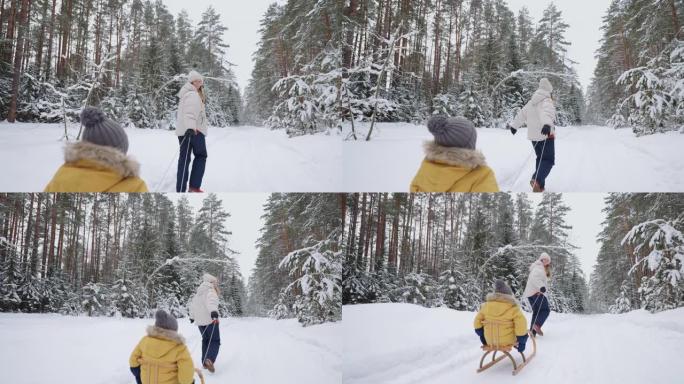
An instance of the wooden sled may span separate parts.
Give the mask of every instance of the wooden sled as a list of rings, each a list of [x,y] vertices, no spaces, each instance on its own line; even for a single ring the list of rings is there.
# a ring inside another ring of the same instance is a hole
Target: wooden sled
[[[536,354],[536,338],[528,331],[529,340],[532,340],[532,353],[527,357],[524,352],[520,354],[522,358],[522,362],[518,363],[511,353],[512,349],[516,347],[517,343],[513,345],[502,345],[498,344],[500,328],[503,325],[513,326],[513,321],[482,321],[486,330],[489,326],[494,339],[490,344],[481,347],[484,353],[480,361],[480,365],[476,372],[479,373],[493,366],[507,357],[509,358],[513,365],[512,375],[516,375],[533,359]],[[491,353],[491,361],[485,364],[485,360]],[[501,355],[497,357],[497,353],[501,353]]]

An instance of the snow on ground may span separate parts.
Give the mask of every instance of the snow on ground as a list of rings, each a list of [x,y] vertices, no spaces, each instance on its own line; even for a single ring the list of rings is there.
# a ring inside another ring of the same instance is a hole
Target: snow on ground
[[[684,164],[682,153],[684,146],[684,135],[674,132],[637,138],[629,129],[616,130],[597,126],[557,127],[556,152],[556,164],[546,182],[546,189],[550,192],[684,192]],[[344,168],[343,185],[345,191],[356,192],[408,191],[410,183],[424,158],[422,143],[433,138],[425,126],[403,123],[377,123],[370,143],[363,140],[370,124],[357,124],[356,129],[363,132],[358,141],[347,140],[343,145]],[[527,138],[527,130],[523,128],[514,136],[506,129],[478,129],[477,148],[483,152],[489,165],[494,171],[501,190],[517,192],[531,192],[529,181],[534,170],[535,160],[531,143]],[[346,135],[351,131],[346,126]]]
[[[474,312],[462,312],[441,308],[430,309],[407,304],[372,304],[366,305],[343,306],[344,359],[343,376],[345,384],[397,384],[512,383],[538,384],[615,383],[627,384],[646,383],[683,383],[684,377],[680,364],[684,341],[684,308],[653,315],[645,311],[636,311],[621,315],[584,315],[552,313],[544,327],[546,335],[538,337],[537,356],[516,376],[512,376],[512,365],[507,359],[481,373],[476,373],[481,355],[480,342],[473,330]]]
[[[129,319],[74,317],[51,314],[0,314],[0,381],[4,383],[23,384],[58,383],[83,384],[125,384],[136,383],[128,368],[128,359],[137,342],[144,336],[147,325],[155,323],[153,319]],[[221,319],[221,345],[214,375],[203,369],[207,384],[230,383],[257,383],[300,384],[339,383],[341,379],[341,342],[338,324],[326,324],[304,328],[294,320],[276,320],[260,318],[231,319]],[[179,319],[180,332],[186,339],[197,368],[201,365],[201,342],[199,330],[186,319]]]
[[[318,135],[288,138],[284,131],[272,131],[265,128],[241,126],[243,127],[211,128],[207,137],[208,158],[203,185],[203,189],[209,192],[337,192],[341,190],[341,138],[336,135]],[[0,162],[6,165],[3,177],[0,181],[0,190],[4,192],[33,192],[42,191],[62,162],[64,141],[60,140],[64,133],[63,124],[35,124],[21,123],[11,124],[4,122],[0,124]],[[141,163],[141,175],[152,192],[175,192],[176,172],[179,145],[175,133],[165,130],[131,129],[126,129],[130,142],[129,153]],[[77,137],[78,124],[70,127],[70,137]]]

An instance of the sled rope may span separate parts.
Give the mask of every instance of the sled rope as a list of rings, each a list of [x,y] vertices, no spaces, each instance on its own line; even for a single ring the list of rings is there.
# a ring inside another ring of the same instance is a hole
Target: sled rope
[[[206,331],[206,327],[205,329],[201,334],[201,336],[199,340],[195,342],[190,350],[190,353],[194,352],[196,349],[199,343],[203,340],[203,336]]]
[[[211,331],[209,342],[211,343],[211,341],[213,338],[213,334],[215,330],[215,328],[217,324],[213,323],[212,329],[212,333]],[[202,361],[203,365],[206,358],[206,353],[208,352],[208,348],[207,346],[207,351],[202,350]],[[208,328],[205,328],[205,332],[206,330]]]
[[[167,175],[169,170],[174,162],[178,159],[178,155],[174,155],[172,159],[168,164],[166,169],[161,179],[157,184],[156,189],[155,187],[155,192],[159,192],[160,188],[162,187]],[[188,136],[184,137],[180,144],[181,148],[185,141],[187,137]]]
[[[537,184],[537,181],[538,173],[540,169],[543,157],[544,154],[546,141],[548,140],[548,136],[547,139],[545,139],[543,143],[542,150],[540,157],[539,163],[536,170],[534,174],[534,183]],[[536,145],[535,143],[535,147],[536,149]]]
[[[537,314],[533,316],[533,320],[530,327],[530,331],[534,330],[533,329],[533,326],[536,322],[536,320],[539,314],[539,311],[537,311]],[[537,297],[532,305],[532,310],[534,313],[534,308],[538,301],[540,297],[545,296],[542,294],[538,294]]]
[[[186,184],[185,179],[188,166],[187,166],[190,149],[191,143],[187,146],[187,149],[183,166],[183,172],[181,180],[181,191]],[[186,135],[183,141],[189,136]],[[182,144],[181,142],[181,146],[182,148]]]

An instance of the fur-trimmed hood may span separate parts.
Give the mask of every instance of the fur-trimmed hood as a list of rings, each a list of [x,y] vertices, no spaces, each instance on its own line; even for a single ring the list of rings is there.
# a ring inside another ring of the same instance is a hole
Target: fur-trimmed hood
[[[462,148],[440,146],[433,141],[426,141],[424,144],[424,148],[427,160],[438,163],[472,169],[476,168],[479,166],[487,166],[484,155],[480,151]]]
[[[487,302],[495,301],[498,302],[508,303],[515,306],[520,306],[520,304],[514,296],[495,292],[496,293],[491,293],[487,294],[486,299]]]
[[[73,143],[68,143],[64,150],[65,163],[74,163],[80,160],[87,160],[92,161],[107,168],[111,169],[125,178],[130,177],[138,177],[140,172],[140,164],[131,157],[114,148],[105,146],[98,145],[83,141]]]
[[[175,331],[157,327],[153,325],[147,327],[147,335],[151,337],[175,342],[178,344],[185,344],[185,340],[184,337]]]

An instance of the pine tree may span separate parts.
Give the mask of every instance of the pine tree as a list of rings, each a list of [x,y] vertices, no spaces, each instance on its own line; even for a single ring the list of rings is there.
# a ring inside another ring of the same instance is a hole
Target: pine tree
[[[305,326],[341,320],[341,275],[342,271],[341,252],[334,250],[339,247],[335,239],[336,234],[331,234],[331,238],[317,243],[312,246],[294,251],[285,257],[280,263],[280,267],[288,270],[291,277],[296,278],[284,291],[296,296],[292,308],[300,323]]]

